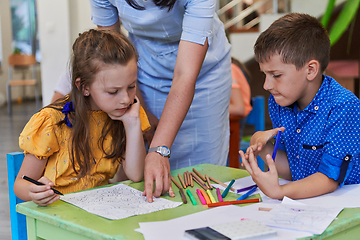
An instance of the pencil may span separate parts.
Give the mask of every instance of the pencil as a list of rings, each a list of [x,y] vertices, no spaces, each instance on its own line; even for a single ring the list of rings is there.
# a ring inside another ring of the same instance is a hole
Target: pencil
[[[197,205],[197,203],[194,197],[189,189],[186,189],[187,194],[188,194],[191,201],[193,205]]]
[[[184,182],[186,187],[188,186],[188,178],[186,172],[183,173]]]
[[[260,202],[260,199],[245,199],[247,200],[232,201],[228,201],[213,203],[207,204],[208,207],[214,207],[230,205],[238,204],[253,203]]]
[[[186,189],[185,183],[184,182],[180,174],[178,174],[178,177],[184,189]]]
[[[191,177],[189,171],[186,171],[188,183],[188,186],[191,186],[191,180],[190,182]]]
[[[205,175],[205,177],[210,189],[213,189],[213,187],[210,182],[210,180],[208,176],[209,175]]]
[[[36,185],[42,186],[40,185],[44,185],[46,184],[37,181],[31,178],[24,175],[22,177],[23,179],[32,183]],[[53,188],[50,189],[53,190],[55,194],[62,195],[63,195],[61,192]]]
[[[219,202],[223,202],[222,195],[221,197],[220,189],[218,188],[216,188],[217,196],[218,196],[218,200]]]
[[[205,184],[200,182],[199,181],[199,180],[195,178],[192,180],[196,180],[194,181],[198,183],[198,185],[199,185],[205,190],[207,190],[207,188]]]
[[[173,176],[171,176],[171,179],[174,184],[180,189],[182,189],[182,186],[175,180]]]
[[[234,183],[235,181],[235,179],[232,179],[230,183],[224,191],[221,196],[223,197],[221,198],[225,198],[227,195],[229,190]]]
[[[242,200],[246,198],[254,192],[256,191],[257,187],[258,186],[254,186],[253,188],[238,198],[237,200]]]
[[[182,188],[179,188],[179,190],[182,200],[184,204],[187,204],[187,200]]]
[[[204,198],[207,204],[210,204],[211,202],[209,198],[203,189],[200,189],[200,191]]]
[[[207,204],[199,189],[196,189],[197,193],[202,204],[205,205]]]
[[[209,177],[210,179],[211,180],[221,185],[226,188],[227,188],[228,185],[227,185],[223,183],[218,180],[215,179],[211,177]],[[235,189],[231,187],[230,190],[235,191]]]
[[[207,190],[208,188],[204,182],[194,173],[193,172],[191,173],[195,181],[196,179],[197,183],[198,183],[202,186],[205,186],[205,188],[203,189]]]
[[[205,177],[200,174],[194,167],[193,170],[203,181],[206,181]]]
[[[206,190],[206,192],[208,195],[212,203],[216,203],[216,201],[212,194],[210,190]]]
[[[190,183],[192,188],[194,186],[193,182],[193,178],[191,174],[189,172]]]

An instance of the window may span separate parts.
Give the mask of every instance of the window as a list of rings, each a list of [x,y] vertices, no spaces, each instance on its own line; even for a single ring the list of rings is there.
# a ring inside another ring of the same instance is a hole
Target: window
[[[39,44],[37,30],[36,13],[35,4],[35,0],[10,0],[11,9],[12,27],[12,44],[13,52],[17,52],[25,54],[35,54],[38,61],[40,61],[40,57]]]

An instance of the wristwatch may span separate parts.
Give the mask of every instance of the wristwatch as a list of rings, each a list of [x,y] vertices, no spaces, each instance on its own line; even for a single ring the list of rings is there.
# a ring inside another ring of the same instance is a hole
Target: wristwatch
[[[151,152],[156,152],[160,154],[161,156],[170,158],[171,152],[169,148],[165,146],[159,146],[157,147],[149,148],[149,152],[148,150],[149,154]]]

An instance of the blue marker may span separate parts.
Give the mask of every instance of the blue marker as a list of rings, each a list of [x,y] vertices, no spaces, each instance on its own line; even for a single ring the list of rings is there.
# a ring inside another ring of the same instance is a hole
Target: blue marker
[[[254,186],[253,188],[238,198],[237,200],[244,200],[245,199],[254,192],[256,191],[257,187],[258,186]]]
[[[274,162],[275,160],[275,159],[278,147],[280,141],[281,133],[282,133],[281,130],[279,130],[276,138],[274,148],[272,157],[273,159]]]

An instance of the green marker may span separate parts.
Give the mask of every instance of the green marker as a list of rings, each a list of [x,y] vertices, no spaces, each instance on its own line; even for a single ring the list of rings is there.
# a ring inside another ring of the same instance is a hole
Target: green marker
[[[191,201],[193,205],[197,205],[197,203],[194,197],[189,189],[186,189],[187,194],[188,194]]]

